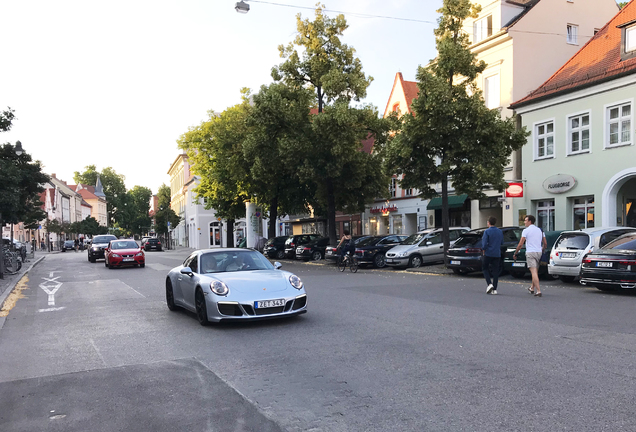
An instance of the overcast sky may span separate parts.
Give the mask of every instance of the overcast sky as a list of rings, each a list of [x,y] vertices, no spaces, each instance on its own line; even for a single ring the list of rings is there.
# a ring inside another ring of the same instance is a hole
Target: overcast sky
[[[109,166],[126,177],[126,187],[146,186],[156,193],[161,183],[169,184],[168,169],[179,153],[176,142],[182,133],[206,120],[208,110],[221,111],[240,102],[240,88],[246,87],[256,90],[262,85],[271,83],[270,69],[282,61],[277,46],[293,41],[296,29],[296,13],[313,19],[315,0],[278,0],[271,2],[250,2],[251,12],[239,15],[234,9],[235,0],[113,0],[106,2],[87,0],[0,0],[0,34],[2,45],[0,76],[0,111],[11,106],[17,116],[12,131],[0,135],[0,143],[21,141],[25,150],[44,165],[44,171],[72,184],[74,171],[83,171],[85,166],[93,164],[100,170]],[[433,31],[442,0],[337,0],[325,3],[328,9],[344,12],[350,27],[345,33],[344,42],[354,47],[366,73],[374,78],[365,101],[384,111],[397,72],[402,72],[406,80],[414,80],[418,65],[424,65],[435,56]],[[412,19],[416,21],[363,17],[355,13]]]

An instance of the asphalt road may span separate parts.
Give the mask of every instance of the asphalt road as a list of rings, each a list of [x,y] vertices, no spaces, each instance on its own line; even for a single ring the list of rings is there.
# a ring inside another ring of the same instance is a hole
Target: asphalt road
[[[636,296],[606,293],[572,284],[543,282],[543,298],[534,298],[525,291],[528,282],[504,278],[496,296],[485,295],[485,282],[477,275],[462,276],[363,269],[356,274],[338,272],[331,266],[284,262],[284,269],[297,273],[307,286],[309,313],[293,319],[201,327],[191,313],[167,311],[164,299],[164,278],[169,269],[184,260],[187,250],[148,253],[146,269],[106,269],[101,261],[91,265],[84,254],[51,254],[31,271],[18,289],[24,295],[13,306],[0,332],[0,432],[31,431],[383,431],[636,431],[634,363]]]

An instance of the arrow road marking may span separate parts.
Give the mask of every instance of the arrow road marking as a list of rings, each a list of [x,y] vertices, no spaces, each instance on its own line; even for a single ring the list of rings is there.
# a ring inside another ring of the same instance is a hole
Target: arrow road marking
[[[58,277],[53,278],[51,273],[51,278],[42,278],[49,282],[53,282],[53,284],[46,285],[45,283],[42,283],[38,286],[42,289],[48,294],[48,306],[55,306],[55,300],[54,295],[63,284],[60,282],[55,282],[55,278],[56,279],[60,278]],[[55,272],[50,272],[53,273]]]

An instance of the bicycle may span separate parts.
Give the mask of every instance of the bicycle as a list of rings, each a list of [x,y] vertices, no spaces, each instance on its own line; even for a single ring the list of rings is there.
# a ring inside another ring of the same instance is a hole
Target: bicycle
[[[22,262],[19,256],[16,252],[11,251],[7,248],[4,248],[4,266],[6,274],[16,274],[20,270],[22,266]]]
[[[356,273],[358,269],[358,261],[356,257],[349,252],[347,252],[344,257],[340,257],[338,261],[337,267],[339,271],[344,272],[348,266],[352,273]]]

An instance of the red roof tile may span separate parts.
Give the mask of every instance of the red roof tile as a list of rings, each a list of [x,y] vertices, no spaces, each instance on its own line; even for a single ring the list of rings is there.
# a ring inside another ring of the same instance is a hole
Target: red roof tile
[[[516,108],[551,97],[570,92],[594,85],[626,75],[636,73],[636,58],[621,61],[622,30],[616,26],[636,20],[636,6],[634,2],[630,2],[566,63],[542,85],[527,96],[518,101],[511,104],[511,108]]]

